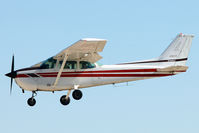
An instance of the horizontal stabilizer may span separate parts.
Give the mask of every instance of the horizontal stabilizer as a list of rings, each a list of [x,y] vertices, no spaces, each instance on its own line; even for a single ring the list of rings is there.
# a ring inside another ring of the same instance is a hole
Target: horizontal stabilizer
[[[188,66],[172,66],[170,67],[169,67],[157,69],[158,72],[185,72],[188,68]]]

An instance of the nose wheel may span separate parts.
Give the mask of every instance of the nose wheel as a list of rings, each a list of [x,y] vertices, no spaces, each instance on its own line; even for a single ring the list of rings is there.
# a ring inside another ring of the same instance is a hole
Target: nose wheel
[[[34,91],[32,93],[32,97],[27,100],[27,104],[30,106],[34,106],[36,103],[36,101],[34,97],[38,94]]]
[[[36,100],[33,98],[29,98],[27,101],[28,105],[30,106],[34,106],[36,104]]]

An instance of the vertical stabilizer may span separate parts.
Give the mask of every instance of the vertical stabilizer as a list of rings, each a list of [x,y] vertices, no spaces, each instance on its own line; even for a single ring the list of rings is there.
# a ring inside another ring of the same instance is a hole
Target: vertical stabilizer
[[[181,33],[182,34],[177,35],[177,36],[171,43],[165,51],[160,55],[159,60],[167,60],[170,62],[161,63],[161,65],[163,64],[167,65],[184,66],[185,66],[186,62],[188,58],[188,56],[190,49],[193,37],[195,36],[191,35],[185,35]]]

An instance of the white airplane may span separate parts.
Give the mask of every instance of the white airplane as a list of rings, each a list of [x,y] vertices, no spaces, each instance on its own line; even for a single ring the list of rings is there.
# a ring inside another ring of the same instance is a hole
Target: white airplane
[[[90,38],[82,39],[78,41],[69,47],[65,49],[56,55],[48,59],[30,67],[14,71],[14,54],[12,60],[11,72],[6,74],[11,80],[10,93],[12,90],[12,85],[14,78],[16,83],[21,89],[24,94],[24,90],[32,91],[32,97],[27,100],[28,106],[34,106],[36,103],[35,97],[38,91],[48,91],[52,92],[57,91],[68,90],[67,95],[63,95],[60,99],[61,104],[66,105],[70,104],[70,94],[73,89],[72,97],[76,100],[82,99],[82,93],[79,89],[90,87],[102,85],[119,83],[140,80],[153,78],[158,77],[170,76],[178,74],[185,71],[189,68],[185,65],[188,58],[188,55],[192,41],[193,35],[185,35],[181,33],[174,39],[168,47],[159,57],[152,59],[148,60],[125,63],[113,65],[100,65],[96,62],[102,58],[98,53],[102,51],[107,41],[103,39],[98,39]]]

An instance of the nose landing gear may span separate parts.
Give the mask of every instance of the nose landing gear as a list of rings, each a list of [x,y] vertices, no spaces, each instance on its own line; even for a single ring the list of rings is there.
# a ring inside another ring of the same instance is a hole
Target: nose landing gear
[[[34,98],[37,94],[34,90],[32,93],[32,97],[27,100],[28,105],[30,106],[34,106],[36,104],[36,100]]]

